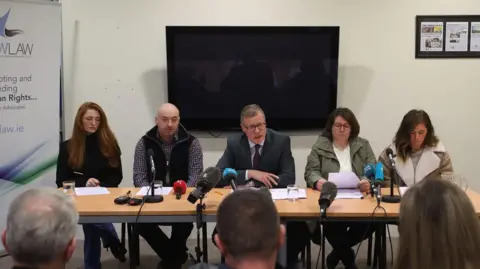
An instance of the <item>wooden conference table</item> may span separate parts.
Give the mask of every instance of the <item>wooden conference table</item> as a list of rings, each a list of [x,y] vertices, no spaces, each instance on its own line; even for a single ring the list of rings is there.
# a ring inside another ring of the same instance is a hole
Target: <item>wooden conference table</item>
[[[110,195],[76,196],[74,198],[80,218],[78,223],[148,223],[197,222],[197,206],[187,201],[187,196],[194,188],[189,188],[179,201],[172,192],[168,195],[164,195],[164,201],[156,204],[144,204],[141,214],[137,217],[139,206],[119,205],[114,204],[113,200],[117,197],[126,194],[129,190],[134,195],[138,192],[139,188],[109,188]],[[321,221],[375,221],[377,225],[376,247],[380,243],[378,259],[380,268],[386,268],[386,238],[385,231],[386,224],[398,221],[399,212],[399,204],[380,203],[386,212],[378,208],[374,211],[377,205],[376,198],[367,195],[362,199],[336,199],[327,210],[326,218]],[[282,221],[303,220],[320,220],[320,210],[318,202],[320,193],[311,189],[307,189],[307,198],[294,201],[280,200],[274,201]],[[216,222],[216,209],[220,203],[231,191],[230,189],[214,189],[206,195],[204,202],[205,206],[202,217],[202,222]],[[472,191],[467,191],[477,213],[480,218],[480,195]],[[208,255],[206,251],[206,225],[203,226],[204,258]],[[389,193],[389,189],[382,189],[383,194]],[[131,262],[131,269],[136,266],[135,262]],[[131,237],[138,238],[138,234]]]

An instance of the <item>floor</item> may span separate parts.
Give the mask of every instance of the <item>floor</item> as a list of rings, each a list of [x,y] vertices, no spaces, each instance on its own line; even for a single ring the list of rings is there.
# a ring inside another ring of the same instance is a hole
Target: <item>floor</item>
[[[138,269],[156,269],[159,259],[142,239],[140,244],[141,254],[141,263]],[[112,255],[108,252],[103,251],[102,256],[102,269],[125,269],[129,268],[128,260],[123,264],[114,259]],[[73,258],[67,266],[67,269],[83,269],[83,241],[78,240],[78,245]],[[367,249],[367,241],[364,241],[361,246],[357,257],[357,266],[361,269],[371,268],[366,265]],[[210,240],[208,240],[209,260],[210,263],[220,263],[220,254]],[[12,261],[10,257],[0,258],[0,268],[4,269],[12,267]],[[319,247],[312,243],[312,269],[315,269]],[[193,255],[195,256],[194,249],[196,245],[196,240],[189,240],[187,244]],[[387,250],[387,260],[390,267],[391,255],[390,248],[388,245]],[[397,243],[397,238],[392,238],[392,242],[395,256]],[[194,263],[190,261],[185,264],[183,268],[187,268]],[[330,248],[328,245],[326,249],[326,254],[328,254]],[[343,268],[341,265],[336,268]],[[320,263],[318,268],[321,268]]]

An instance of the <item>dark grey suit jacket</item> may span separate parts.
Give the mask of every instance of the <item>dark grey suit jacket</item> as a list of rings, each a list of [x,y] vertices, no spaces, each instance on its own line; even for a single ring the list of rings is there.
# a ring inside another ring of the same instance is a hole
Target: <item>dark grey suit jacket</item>
[[[290,184],[295,184],[295,168],[294,159],[292,155],[290,137],[279,133],[271,129],[267,129],[266,136],[261,155],[258,170],[274,174],[279,177],[277,188],[285,188]],[[238,174],[236,185],[245,185],[250,180],[245,178],[245,174],[246,170],[252,169],[252,161],[250,148],[247,136],[243,133],[230,136],[227,141],[227,146],[222,157],[217,164],[217,167],[221,169],[223,174],[224,168],[231,168],[236,170]],[[230,184],[222,179],[217,185],[217,187],[226,186]]]

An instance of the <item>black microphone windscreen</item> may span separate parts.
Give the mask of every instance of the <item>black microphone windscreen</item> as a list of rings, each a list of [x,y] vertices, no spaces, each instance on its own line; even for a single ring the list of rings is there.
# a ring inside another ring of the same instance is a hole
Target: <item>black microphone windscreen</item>
[[[152,149],[148,149],[147,151],[147,155],[153,157],[154,157],[154,153]]]
[[[392,155],[393,157],[393,150],[391,148],[387,148],[386,150],[386,154],[387,156]]]
[[[334,200],[337,195],[338,191],[337,187],[334,183],[326,181],[322,186],[321,195],[321,196],[326,195],[328,195],[332,201]]]
[[[209,167],[204,170],[200,177],[200,180],[197,184],[199,183],[207,185],[201,187],[206,187],[208,193],[212,188],[214,188],[221,179],[221,171],[219,168],[215,167]]]

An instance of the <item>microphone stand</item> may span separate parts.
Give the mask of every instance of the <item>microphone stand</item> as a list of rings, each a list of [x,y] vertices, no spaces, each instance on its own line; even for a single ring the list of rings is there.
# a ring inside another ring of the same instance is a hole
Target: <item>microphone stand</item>
[[[151,171],[152,176],[150,185],[151,195],[148,194],[148,192],[147,190],[147,195],[144,196],[144,201],[147,203],[159,203],[163,201],[163,196],[161,195],[155,195],[155,190],[154,192],[155,187],[154,185],[156,174],[155,167],[152,166]]]
[[[369,181],[371,185],[370,190],[369,192],[372,198],[376,195],[375,191],[376,191],[375,181],[370,179],[369,180]]]
[[[400,195],[394,195],[394,184],[397,184],[398,182],[397,177],[397,173],[395,165],[393,163],[392,167],[393,169],[392,178],[390,184],[390,195],[386,195],[382,196],[382,201],[386,203],[400,203],[401,199]]]
[[[200,263],[202,259],[201,258],[203,254],[203,261],[204,263],[208,263],[208,256],[206,243],[207,233],[206,227],[204,225],[203,215],[203,211],[206,207],[203,201],[205,195],[203,192],[202,194],[199,198],[199,202],[196,206],[196,216],[197,238],[197,245],[195,248],[196,256],[196,260],[190,253],[190,258],[192,259],[195,264]],[[202,249],[200,239],[200,229],[202,229],[203,233],[203,251]]]
[[[320,218],[320,222],[321,240],[321,257],[322,263],[321,268],[324,269],[326,268],[325,261],[325,236],[323,224],[326,217],[326,209],[324,210],[321,209]]]

